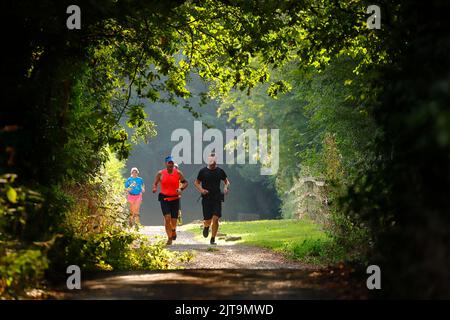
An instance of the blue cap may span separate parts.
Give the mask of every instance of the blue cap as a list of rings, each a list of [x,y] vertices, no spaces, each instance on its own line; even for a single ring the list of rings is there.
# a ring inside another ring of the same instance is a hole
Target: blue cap
[[[171,161],[174,162],[174,160],[172,156],[167,156],[165,159],[165,161],[166,163]]]

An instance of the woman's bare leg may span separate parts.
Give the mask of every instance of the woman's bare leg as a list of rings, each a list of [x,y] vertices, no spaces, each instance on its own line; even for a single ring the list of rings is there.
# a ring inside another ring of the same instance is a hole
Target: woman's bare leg
[[[136,200],[135,207],[135,217],[134,215],[135,220],[135,224],[139,224],[140,222],[140,208],[141,202],[139,199],[137,202]]]
[[[130,213],[129,222],[130,226],[133,226],[134,224],[134,220],[135,218],[134,217],[136,208],[135,210],[135,202],[130,202]]]

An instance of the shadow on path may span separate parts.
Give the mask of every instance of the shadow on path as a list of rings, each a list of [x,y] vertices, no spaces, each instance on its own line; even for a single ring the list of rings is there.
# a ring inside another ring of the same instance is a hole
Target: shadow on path
[[[62,286],[55,290],[53,296],[58,299],[176,299],[185,300],[248,299],[252,300],[265,299],[335,299],[366,298],[367,290],[363,288],[364,281],[356,280],[347,274],[343,277],[344,270],[328,270],[286,259],[283,255],[267,249],[230,243],[223,241],[217,246],[210,246],[207,239],[197,239],[193,233],[179,228],[177,241],[167,249],[175,251],[194,251],[194,257],[192,261],[182,264],[183,270],[128,272],[98,272],[82,274],[82,289],[71,291]],[[145,227],[140,231],[152,241],[165,239],[164,227]]]
[[[351,290],[347,289],[340,284],[333,285],[328,282],[325,286],[323,281],[312,278],[310,272],[303,270],[235,270],[231,269],[221,270],[210,270],[203,270],[159,271],[151,272],[116,272],[87,275],[82,283],[82,289],[73,291],[65,290],[61,292],[63,299],[175,299],[211,300],[218,299],[248,299],[252,300],[265,299],[342,299],[354,297]]]

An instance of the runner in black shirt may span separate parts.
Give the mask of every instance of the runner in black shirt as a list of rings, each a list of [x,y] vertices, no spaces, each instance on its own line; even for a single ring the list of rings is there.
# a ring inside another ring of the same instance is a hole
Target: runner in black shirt
[[[212,224],[212,233],[210,243],[214,245],[216,244],[215,239],[219,225],[219,219],[221,216],[221,202],[224,200],[220,188],[221,181],[224,181],[224,186],[223,193],[224,195],[228,193],[230,183],[225,172],[221,168],[217,167],[217,161],[214,153],[211,153],[208,159],[208,166],[200,170],[194,184],[197,189],[202,195],[202,203],[204,222],[203,236],[208,238],[209,228]]]

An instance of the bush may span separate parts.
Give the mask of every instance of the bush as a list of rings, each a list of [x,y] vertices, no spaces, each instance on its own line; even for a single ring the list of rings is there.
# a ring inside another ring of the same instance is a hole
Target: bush
[[[72,199],[72,204],[66,215],[60,231],[65,236],[57,240],[50,254],[52,270],[63,270],[69,265],[75,264],[84,270],[144,270],[167,269],[172,267],[171,261],[186,258],[164,249],[164,243],[150,244],[146,237],[128,228],[128,212],[123,187],[123,178],[121,172],[124,166],[123,161],[119,161],[114,154],[107,150],[108,160],[98,173],[84,185],[77,185],[65,186],[65,191]]]
[[[334,264],[341,261],[345,260],[346,256],[345,250],[341,247],[336,245],[333,239],[306,239],[300,243],[286,243],[283,250],[287,255],[290,259],[300,260],[304,262],[316,264]]]
[[[26,241],[27,235],[27,225],[31,217],[35,215],[36,210],[40,209],[42,205],[42,197],[39,193],[17,183],[17,174],[5,174],[0,177],[0,297],[5,298],[16,298],[24,294],[25,289],[29,287],[38,286],[41,279],[48,265],[48,260],[46,257],[46,246],[50,243],[44,242],[32,242]]]
[[[83,236],[72,234],[62,239],[57,244],[54,249],[54,253],[58,254],[63,252],[64,256],[61,261],[61,257],[54,259],[55,263],[54,268],[61,269],[73,264],[77,265],[84,270],[88,271],[97,270],[146,270],[167,269],[171,268],[171,263],[179,257],[175,254],[163,248],[165,243],[161,242],[154,244],[150,244],[147,238],[136,232],[125,231],[115,227],[111,227],[108,231],[97,234],[90,234]]]
[[[367,260],[368,254],[372,247],[372,243],[369,232],[365,225],[356,221],[358,221],[356,217],[350,217],[339,211],[330,215],[331,219],[331,222],[328,229],[328,232],[333,239],[335,244],[335,248],[339,248],[346,253],[346,258],[345,260],[354,262],[358,261],[362,263]]]
[[[12,249],[6,249],[0,256],[0,297],[11,298],[11,297],[16,298],[24,293],[27,287],[39,286],[39,281],[44,276],[44,272],[48,266],[48,260],[45,254],[40,249],[27,249],[29,248],[16,250]]]

